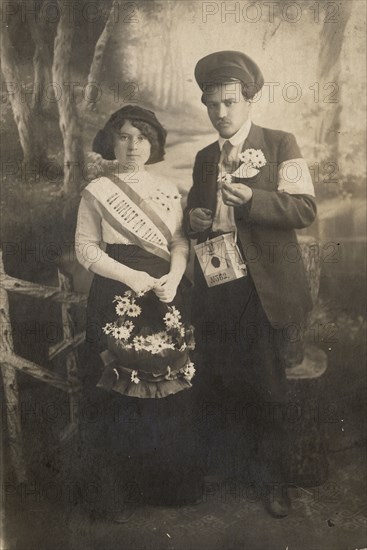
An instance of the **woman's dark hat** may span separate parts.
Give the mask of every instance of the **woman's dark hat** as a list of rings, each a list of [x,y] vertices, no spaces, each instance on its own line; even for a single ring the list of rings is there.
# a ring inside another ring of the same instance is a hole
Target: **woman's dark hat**
[[[204,58],[200,59],[195,68],[195,78],[200,88],[204,91],[206,86],[228,82],[232,80],[238,80],[242,82],[247,92],[246,95],[248,99],[252,99],[255,95],[262,87],[264,83],[264,79],[260,69],[254,61],[244,53],[237,51],[219,51],[208,55]]]
[[[151,164],[159,162],[163,160],[165,152],[165,144],[167,132],[157,119],[155,114],[151,111],[138,106],[128,105],[112,114],[102,130],[99,131],[94,139],[92,148],[94,152],[100,153],[105,160],[115,160],[114,149],[114,130],[119,127],[121,121],[121,126],[124,120],[139,121],[144,122],[150,125],[157,131],[158,137],[158,148],[152,152],[147,164]]]

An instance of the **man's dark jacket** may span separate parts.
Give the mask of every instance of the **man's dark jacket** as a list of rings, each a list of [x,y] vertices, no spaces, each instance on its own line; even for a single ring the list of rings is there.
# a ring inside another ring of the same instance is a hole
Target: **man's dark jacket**
[[[260,149],[264,153],[267,163],[256,176],[242,181],[251,187],[253,194],[251,201],[243,207],[234,208],[239,241],[243,251],[247,265],[264,309],[270,322],[274,328],[279,328],[292,324],[302,325],[312,307],[312,302],[303,262],[294,229],[306,228],[314,221],[316,214],[315,198],[307,194],[292,194],[277,191],[278,185],[278,165],[285,161],[302,157],[294,136],[286,132],[263,128],[253,124],[242,150],[251,148]],[[199,151],[196,157],[193,173],[193,185],[189,193],[187,205],[184,215],[184,223],[188,236],[201,242],[207,239],[209,231],[194,233],[189,226],[189,213],[192,208],[201,207],[216,211],[218,166],[220,153],[218,141]],[[199,302],[203,293],[210,292],[203,277],[197,260],[195,260],[195,293],[194,300]]]

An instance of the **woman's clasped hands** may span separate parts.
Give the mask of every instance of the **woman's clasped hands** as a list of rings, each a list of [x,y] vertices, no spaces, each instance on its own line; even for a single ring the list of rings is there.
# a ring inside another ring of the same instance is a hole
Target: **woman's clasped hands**
[[[139,294],[152,290],[162,302],[168,303],[172,302],[176,294],[180,280],[174,275],[169,273],[158,279],[151,276],[147,273],[142,271],[136,271],[129,282],[130,289]]]
[[[171,273],[169,273],[156,280],[156,283],[153,290],[159,299],[163,302],[168,303],[172,302],[175,297],[177,292],[177,288],[181,280]]]

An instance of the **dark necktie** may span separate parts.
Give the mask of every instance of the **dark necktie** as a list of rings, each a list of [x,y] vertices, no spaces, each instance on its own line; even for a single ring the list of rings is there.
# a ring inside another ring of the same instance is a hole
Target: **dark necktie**
[[[234,171],[236,168],[234,160],[230,157],[233,147],[229,140],[226,140],[223,145],[222,150],[222,165],[225,171],[230,173]]]

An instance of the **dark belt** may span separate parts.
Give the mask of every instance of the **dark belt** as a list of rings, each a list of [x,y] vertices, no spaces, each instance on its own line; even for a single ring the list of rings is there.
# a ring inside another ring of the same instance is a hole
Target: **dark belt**
[[[228,234],[234,232],[222,231],[209,231],[207,237],[208,239],[212,239],[222,235]],[[238,233],[237,235],[237,239],[236,243],[241,253],[244,260],[245,260],[245,258],[240,240],[239,241]]]
[[[210,231],[208,235],[209,240],[210,239],[223,235],[232,233],[233,232],[217,231]]]

